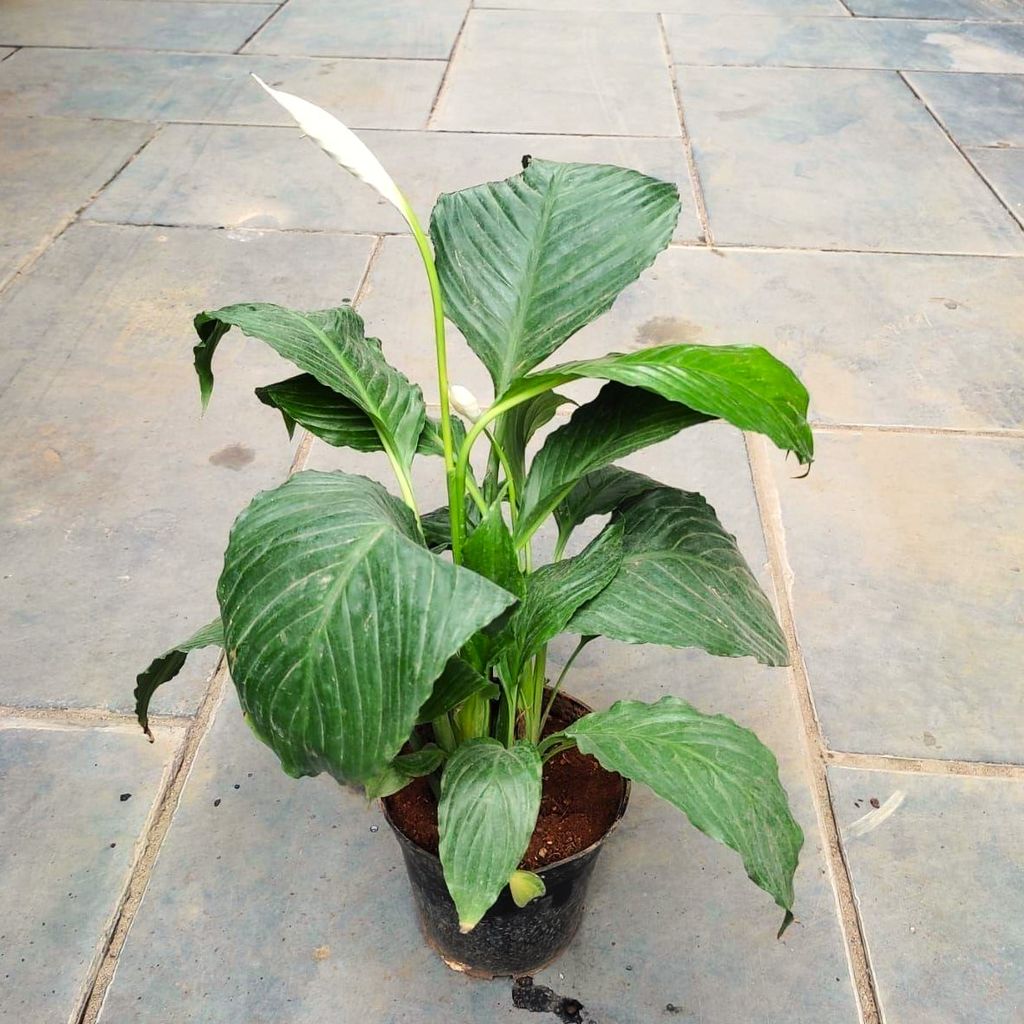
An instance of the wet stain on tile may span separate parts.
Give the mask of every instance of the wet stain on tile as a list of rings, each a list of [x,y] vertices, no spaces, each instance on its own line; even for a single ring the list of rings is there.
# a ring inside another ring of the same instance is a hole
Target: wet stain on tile
[[[246,446],[236,443],[222,448],[209,457],[209,462],[214,465],[235,471],[239,470],[253,462],[255,458],[255,450]]]

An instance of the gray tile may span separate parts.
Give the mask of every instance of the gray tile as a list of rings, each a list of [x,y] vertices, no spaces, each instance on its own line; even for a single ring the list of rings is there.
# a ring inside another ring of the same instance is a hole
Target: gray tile
[[[757,252],[673,247],[634,285],[625,291],[610,312],[570,341],[575,357],[590,357],[611,351],[675,342],[761,344],[794,367],[810,389],[812,417],[825,422],[983,429],[1024,427],[1024,350],[1020,342],[1020,324],[1024,322],[1024,263],[1015,259],[852,253]]]
[[[344,992],[344,1018],[388,1021],[487,1020],[510,1011],[508,982],[481,983],[447,971],[419,936],[398,851],[377,809],[324,780],[290,781],[244,726],[231,693],[198,760],[110,989],[100,1022],[201,1018],[207,1024],[261,1017],[304,1024],[338,1013],[338,992]],[[538,981],[582,1000],[596,1020],[633,1024],[650,1021],[669,1001],[712,1024],[781,1016],[801,1024],[854,1024],[857,1016],[811,801],[787,673],[699,654],[597,642],[585,650],[570,686],[582,698],[603,707],[621,695],[653,700],[668,692],[683,694],[703,708],[725,712],[754,729],[779,753],[783,776],[808,837],[797,881],[799,924],[777,943],[778,909],[746,879],[735,855],[694,832],[670,806],[637,787],[624,823],[609,843],[594,876],[585,924],[575,944]],[[705,490],[728,527],[739,530],[755,566],[763,560],[756,509],[740,435],[714,425],[687,433],[633,461],[636,466]],[[314,464],[366,472],[372,459],[319,448]],[[439,496],[439,474],[434,471],[429,499]],[[224,949],[232,949],[230,970],[224,970]],[[568,652],[559,642],[552,664]]]
[[[1014,213],[1019,221],[1024,225],[1024,150],[1012,150],[983,149],[967,151],[969,156],[1000,197]]]
[[[973,74],[918,73],[907,76],[912,86],[959,144],[966,147],[991,147],[1024,146],[1024,76]]]
[[[416,0],[348,0],[342,14],[334,0],[290,0],[245,48],[246,52],[305,54],[327,56],[423,58],[447,60],[468,7],[468,0],[432,0],[428,5]]]
[[[974,760],[1024,761],[1024,711],[1018,693],[1019,667],[1024,656],[1022,568],[1024,564],[1024,539],[1019,528],[1024,504],[1024,442],[1014,440],[885,433],[819,433],[815,465],[807,479],[794,479],[794,469],[776,460],[789,561],[792,568],[795,615],[817,710],[829,745],[838,750]]]
[[[435,127],[458,130],[678,136],[680,131],[656,15],[593,13],[582,21],[571,12],[482,11],[471,11],[435,115]]]
[[[214,586],[228,527],[256,490],[279,482],[288,468],[292,451],[275,413],[256,402],[251,389],[295,372],[258,342],[230,337],[218,351],[219,385],[202,420],[191,361],[192,317],[199,310],[253,298],[315,309],[352,295],[369,253],[370,240],[320,235],[240,233],[79,225],[70,228],[7,298],[0,319],[0,334],[6,339],[0,370],[5,399],[0,419],[6,441],[0,466],[3,611],[0,621],[0,704],[131,707],[134,677],[151,657],[214,616]],[[180,683],[163,691],[159,710],[190,711],[215,657],[212,651],[191,661]]]
[[[274,4],[216,2],[194,3],[177,0],[150,0],[144,3],[133,0],[6,0],[0,11],[0,39],[6,44],[30,46],[65,46],[74,47],[107,46],[163,50],[202,50],[231,52],[240,46],[276,8]]]
[[[846,0],[847,6],[856,15],[896,18],[921,18],[1005,21],[1024,21],[1024,4],[1019,0]]]
[[[923,1021],[969,1021],[973,1024],[1002,1024],[1019,1016],[1024,990],[1020,966],[1024,958],[1024,890],[1020,884],[1024,843],[1024,787],[1019,780],[933,776],[832,768],[829,776],[882,1010],[886,1024],[916,1024]],[[871,810],[868,801],[874,796],[883,801],[903,795],[899,808],[869,831],[852,835],[851,826]]]
[[[1024,249],[1021,230],[953,147],[927,111],[896,74],[877,71],[679,67],[679,85],[714,236],[721,242],[809,248],[967,253],[1021,253]]]
[[[158,730],[156,744],[150,745],[139,732],[98,729],[0,729],[0,783],[4,792],[0,810],[0,859],[5,883],[0,891],[0,919],[3,933],[0,950],[4,997],[0,1004],[0,1021],[7,1023],[77,1020],[92,972],[97,968],[104,939],[112,928],[142,830],[153,805],[164,770],[174,751],[172,738]]]
[[[197,121],[291,125],[290,117],[249,78],[250,70],[278,86],[335,111],[352,127],[423,128],[444,70],[443,62],[363,60],[91,50],[26,49],[0,67],[0,100],[23,114],[164,121]]]
[[[564,10],[585,13],[598,12],[669,13],[700,14],[706,12],[708,6],[705,0],[515,0],[514,9],[531,10]],[[848,16],[848,11],[839,0],[717,0],[715,7],[719,13],[755,15],[831,15]],[[476,0],[474,6],[478,8],[510,8],[510,0]]]
[[[388,232],[408,230],[399,215],[373,192],[340,169],[294,128],[170,125],[87,212],[90,219],[137,223],[177,223],[225,226],[324,229],[361,232]],[[699,233],[684,152],[678,139],[583,138],[368,130],[359,132],[410,198],[425,224],[437,194],[519,173],[523,153],[559,159],[622,163],[679,183],[684,205],[677,236],[692,239]]]
[[[1024,25],[967,23],[948,21],[900,21],[842,17],[762,18],[676,15],[665,17],[672,56],[679,64],[787,67],[817,67],[1011,73],[1024,72]]]
[[[152,126],[23,118],[0,118],[0,137],[3,154],[4,181],[0,193],[0,287],[4,284],[28,258],[41,251],[68,219],[92,197],[145,142],[154,132]]]

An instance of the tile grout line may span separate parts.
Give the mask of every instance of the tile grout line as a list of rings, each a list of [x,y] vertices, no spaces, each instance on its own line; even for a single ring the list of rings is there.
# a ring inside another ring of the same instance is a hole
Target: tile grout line
[[[136,716],[132,713],[115,711],[99,707],[24,707],[12,705],[0,705],[0,729],[54,729],[67,730],[100,728],[115,731],[139,733],[140,729]],[[193,718],[188,715],[150,714],[149,719],[152,725],[171,730],[186,730]]]
[[[687,128],[681,94],[669,44],[664,14],[657,14],[660,38],[669,76],[669,80],[681,135],[681,142],[690,179],[692,196],[703,237],[702,241],[705,246],[714,247],[714,240],[710,225],[708,213],[699,172],[693,152],[692,144]]]
[[[245,39],[233,52],[232,50],[233,55],[242,55],[244,50],[255,38],[284,8],[288,4],[289,0],[282,0],[277,5]]]
[[[8,59],[18,52],[22,47],[16,46],[11,48],[11,52],[8,53],[1,58],[0,59],[0,63]]]
[[[790,578],[779,497],[768,461],[767,444],[762,436],[745,434],[747,453],[769,561],[769,567],[779,607],[779,616],[791,655],[790,675],[802,725],[812,791],[824,855],[829,868],[851,976],[863,1024],[881,1024],[882,1019],[862,924],[853,888],[851,872],[843,848],[826,775],[826,748],[819,724],[796,630],[790,593]]]
[[[825,433],[890,433],[908,435],[967,437],[1014,441],[1024,439],[1024,429],[1012,428],[965,428],[946,426],[938,426],[886,424],[829,423],[810,420],[813,431]]]
[[[913,73],[900,70],[895,73],[915,98],[919,101],[952,147],[956,150],[1000,205],[1009,215],[1014,225],[1024,232],[1024,221],[1003,198],[970,157],[964,147],[959,144],[924,97],[916,90],[906,74]]]
[[[425,124],[425,130],[433,130],[433,123],[441,102],[446,92],[456,56],[463,38],[473,6],[468,5],[449,52],[445,68],[430,108]]]
[[[1024,763],[968,761],[956,759],[927,758],[845,751],[825,750],[825,758],[829,764],[861,770],[897,772],[908,774],[1024,780]]]
[[[878,249],[804,246],[791,246],[736,242],[719,242],[714,245],[715,254],[724,255],[730,251],[762,253],[801,253],[821,255],[842,254],[892,256],[923,256],[927,257],[1016,260],[1024,258],[1024,251],[1000,253],[988,252],[965,252],[917,250]],[[683,241],[670,241],[668,248],[692,249],[705,248],[703,243]]]
[[[0,298],[18,280],[33,269],[38,262],[72,225],[80,221],[81,216],[104,191],[150,144],[159,135],[163,128],[163,124],[156,124],[150,134],[144,140],[88,198],[43,239],[29,255],[4,278],[0,278]]]
[[[145,894],[164,840],[168,833],[200,746],[208,733],[225,692],[227,677],[226,660],[222,654],[195,716],[190,724],[168,771],[166,784],[162,787],[153,811],[137,840],[138,854],[133,863],[116,909],[112,926],[90,972],[91,982],[87,983],[77,1016],[73,1018],[79,1024],[95,1024],[116,969],[119,956]]]

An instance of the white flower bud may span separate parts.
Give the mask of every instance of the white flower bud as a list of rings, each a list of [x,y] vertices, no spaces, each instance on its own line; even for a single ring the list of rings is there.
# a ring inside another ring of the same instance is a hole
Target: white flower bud
[[[458,384],[454,384],[449,387],[449,397],[452,407],[459,413],[474,422],[482,415],[482,410],[475,396],[466,388]]]

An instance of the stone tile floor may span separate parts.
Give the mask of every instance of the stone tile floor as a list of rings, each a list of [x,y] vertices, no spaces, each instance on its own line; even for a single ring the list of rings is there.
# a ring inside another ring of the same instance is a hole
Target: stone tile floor
[[[561,0],[4,0],[0,5],[0,493],[0,1021],[20,1024],[515,1020],[508,983],[478,983],[449,973],[419,939],[396,850],[377,811],[323,779],[292,782],[242,727],[234,696],[210,659],[198,658],[157,703],[157,744],[147,745],[129,718],[134,675],[152,655],[208,617],[226,531],[238,508],[297,464],[376,471],[380,461],[288,441],[277,418],[250,394],[281,369],[275,357],[237,339],[223,346],[218,392],[201,423],[190,363],[190,318],[198,309],[253,297],[313,308],[354,298],[399,365],[431,390],[427,295],[402,223],[301,139],[245,78],[250,69],[332,108],[362,130],[425,216],[438,192],[517,172],[520,154],[626,163],[680,183],[685,209],[672,246],[606,317],[569,341],[567,358],[676,340],[764,343],[797,368],[812,390],[819,463],[803,481],[762,442],[712,424],[630,459],[633,467],[706,492],[775,597],[795,655],[789,673],[682,652],[594,643],[580,658],[575,690],[599,706],[624,693],[649,699],[673,691],[755,728],[774,748],[808,840],[798,878],[798,924],[777,943],[774,914],[726,851],[701,838],[651,795],[640,793],[597,870],[589,915],[574,946],[537,980],[581,1001],[591,1022],[995,1024],[1024,1020],[1024,719],[1020,679],[1024,637],[1024,0]],[[464,341],[454,336],[452,362],[467,367]]]

